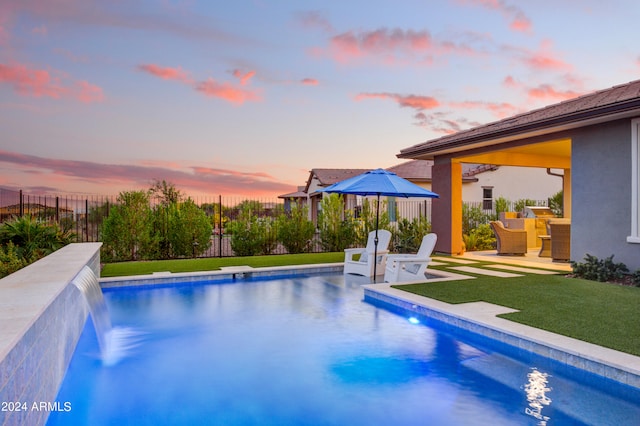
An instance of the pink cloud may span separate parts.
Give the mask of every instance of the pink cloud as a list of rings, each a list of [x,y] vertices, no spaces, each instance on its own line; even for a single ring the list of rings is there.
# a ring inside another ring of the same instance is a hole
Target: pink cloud
[[[98,86],[92,84],[85,81],[78,81],[77,85],[79,89],[75,98],[84,103],[100,102],[104,100],[103,90]]]
[[[552,50],[552,41],[547,40],[542,43],[537,52],[527,52],[523,58],[523,62],[535,71],[548,70],[556,71],[569,70],[573,67],[557,56]]]
[[[513,77],[509,76],[503,81],[503,85],[508,88],[520,90],[527,94],[529,101],[540,100],[561,101],[571,99],[587,93],[583,88],[583,83],[581,79],[571,74],[567,74],[562,79],[562,85],[567,88],[559,89],[553,85],[546,83],[540,84],[537,86],[529,86],[523,83],[517,82]]]
[[[86,81],[78,81],[74,83],[66,83],[65,75],[60,72],[50,72],[46,70],[32,69],[22,64],[16,64],[10,65],[0,64],[0,83],[5,83],[11,85],[16,93],[23,96],[44,97],[48,97],[56,99],[67,98],[74,98],[84,103],[96,102],[104,100],[103,92],[101,88]]]
[[[532,24],[530,20],[520,8],[516,6],[507,4],[504,0],[457,0],[461,3],[471,3],[500,13],[510,22],[509,26],[512,30],[522,32],[530,32],[532,29]]]
[[[517,88],[521,86],[515,81],[515,80],[512,76],[507,76],[503,81],[503,85],[508,88]]]
[[[174,68],[170,67],[163,67],[153,64],[144,64],[138,66],[138,70],[139,69],[152,75],[166,80],[176,80],[185,82],[189,82],[190,80],[187,73],[183,71],[181,67]]]
[[[305,28],[318,28],[326,32],[333,32],[334,30],[332,25],[329,21],[321,12],[317,11],[311,11],[307,12],[301,12],[296,15],[296,20],[299,24]]]
[[[466,118],[462,117],[455,119],[448,118],[452,114],[449,112],[435,112],[428,114],[419,111],[414,117],[416,120],[415,125],[426,129],[433,132],[446,135],[451,134],[483,124],[476,121],[471,121]]]
[[[337,61],[343,63],[368,56],[382,57],[385,62],[395,62],[401,57],[416,54],[425,53],[433,47],[433,42],[430,34],[426,31],[418,31],[382,28],[374,31],[355,32],[351,31],[340,34],[331,38],[327,53]]]
[[[247,101],[258,101],[262,98],[254,91],[236,87],[229,83],[220,83],[211,78],[210,78],[205,81],[198,83],[195,87],[196,90],[210,97],[216,97],[240,105]]]
[[[41,25],[43,26],[37,27],[32,29],[32,33],[34,34],[38,34],[44,36],[46,36],[48,32],[47,28],[45,25]]]
[[[15,92],[25,96],[60,98],[68,91],[62,85],[59,78],[51,76],[50,72],[45,70],[30,69],[21,64],[11,65],[0,64],[0,83],[6,83],[12,85]]]
[[[519,108],[512,104],[504,102],[467,101],[466,101],[464,102],[452,102],[447,105],[455,109],[470,109],[487,110],[489,111],[499,118],[504,118],[521,112]]]
[[[305,78],[300,81],[303,85],[311,85],[315,86],[319,84],[319,82],[317,79],[311,78]]]
[[[435,98],[427,96],[411,95],[403,95],[391,93],[362,93],[355,96],[355,100],[359,101],[366,99],[391,99],[398,103],[399,106],[412,108],[417,110],[432,109],[438,107],[440,104]]]
[[[245,73],[244,73],[240,70],[236,69],[234,70],[233,71],[233,76],[239,79],[241,85],[246,85],[250,80],[256,73],[255,71],[249,71]]]
[[[90,186],[97,188],[115,188],[116,192],[130,190],[132,186],[147,189],[152,181],[163,179],[175,184],[179,189],[183,189],[189,194],[193,193],[214,195],[218,194],[227,195],[272,196],[291,191],[295,186],[277,180],[266,172],[247,172],[194,166],[180,169],[172,166],[150,166],[107,164],[85,161],[61,160],[41,157],[0,150],[0,160],[13,174],[20,173],[31,176],[34,182],[47,181],[49,185],[56,184],[58,188],[47,187],[50,192],[69,192],[69,187]],[[9,176],[0,171],[0,183],[5,183],[9,180]]]
[[[528,89],[528,96],[533,99],[546,100],[555,100],[559,101],[571,99],[579,96],[582,94],[571,90],[558,90],[548,84],[542,84],[536,87]]]
[[[310,54],[317,57],[328,57],[337,62],[344,64],[365,61],[369,60],[387,65],[406,65],[410,64],[431,65],[434,61],[434,56],[441,55],[475,55],[480,53],[467,44],[455,42],[451,40],[442,40],[436,39],[426,30],[418,31],[410,30],[381,28],[373,31],[348,31],[334,36],[330,39],[326,48],[317,47],[309,50]]]

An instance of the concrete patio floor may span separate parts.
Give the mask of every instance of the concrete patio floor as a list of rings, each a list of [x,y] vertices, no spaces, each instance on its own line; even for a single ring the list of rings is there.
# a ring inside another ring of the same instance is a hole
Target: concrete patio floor
[[[512,256],[498,255],[496,250],[480,251],[474,251],[466,252],[461,255],[453,256],[454,260],[456,258],[468,260],[501,263],[526,267],[539,268],[543,268],[568,273],[572,271],[571,265],[567,262],[554,262],[550,257],[538,257],[539,248],[529,249],[528,253],[524,256]]]

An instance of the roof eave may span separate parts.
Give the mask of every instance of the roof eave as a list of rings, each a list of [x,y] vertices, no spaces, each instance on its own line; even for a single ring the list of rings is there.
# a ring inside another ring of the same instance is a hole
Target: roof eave
[[[410,159],[427,159],[431,160],[438,155],[450,154],[461,151],[491,145],[567,130],[640,115],[640,98],[635,98],[627,102],[600,107],[530,123],[498,131],[484,133],[466,138],[462,138],[447,142],[437,143],[437,139],[433,141],[403,149],[396,157]]]

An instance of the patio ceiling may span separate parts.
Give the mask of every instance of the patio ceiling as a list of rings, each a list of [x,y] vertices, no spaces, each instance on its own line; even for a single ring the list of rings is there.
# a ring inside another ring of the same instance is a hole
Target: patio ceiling
[[[488,164],[531,167],[569,169],[571,165],[571,139],[561,139],[545,142],[516,146],[508,146],[494,145],[481,150],[464,152],[459,156],[454,156],[456,162],[467,163]]]

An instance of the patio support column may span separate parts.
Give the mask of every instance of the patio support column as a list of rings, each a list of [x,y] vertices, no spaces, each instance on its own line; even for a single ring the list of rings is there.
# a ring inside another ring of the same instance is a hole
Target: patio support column
[[[563,216],[567,218],[571,218],[571,169],[566,168],[568,169],[564,169],[563,190]]]
[[[462,165],[449,158],[435,157],[432,172],[432,190],[441,197],[432,201],[432,231],[438,235],[435,251],[452,254],[462,253]]]

